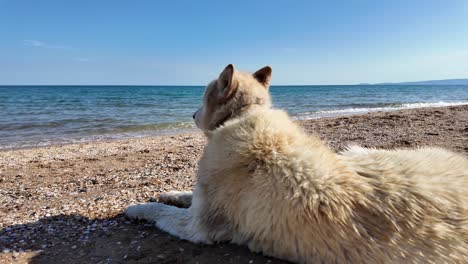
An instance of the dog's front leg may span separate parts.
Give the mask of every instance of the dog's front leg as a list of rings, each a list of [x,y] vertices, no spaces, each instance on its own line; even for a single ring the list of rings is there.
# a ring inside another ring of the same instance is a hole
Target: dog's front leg
[[[200,229],[199,221],[193,213],[191,208],[185,209],[158,203],[147,203],[145,204],[140,204],[129,206],[125,212],[128,217],[138,219],[144,219],[151,222],[154,222],[157,227],[181,239],[187,240],[196,243],[205,243],[210,244],[212,242],[201,227]]]

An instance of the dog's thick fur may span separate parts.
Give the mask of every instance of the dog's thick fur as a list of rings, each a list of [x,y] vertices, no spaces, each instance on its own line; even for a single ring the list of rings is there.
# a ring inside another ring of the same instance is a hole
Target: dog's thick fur
[[[468,263],[468,161],[466,157],[439,148],[424,148],[413,150],[382,150],[353,147],[337,155],[320,139],[307,135],[282,111],[272,109],[268,90],[271,73],[271,67],[265,67],[252,75],[237,71],[229,64],[217,79],[207,87],[203,107],[195,113],[196,124],[207,134],[208,143],[201,159],[193,196],[187,192],[172,192],[161,196],[160,201],[188,208],[181,208],[159,203],[152,203],[130,206],[126,211],[127,216],[155,222],[156,226],[180,238],[199,243],[227,241],[248,246],[253,251],[298,263]]]

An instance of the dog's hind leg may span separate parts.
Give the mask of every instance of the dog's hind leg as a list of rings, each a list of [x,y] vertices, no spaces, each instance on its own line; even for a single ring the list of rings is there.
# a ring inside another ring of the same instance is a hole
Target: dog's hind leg
[[[161,194],[159,198],[159,202],[166,204],[171,205],[182,208],[188,208],[191,206],[192,202],[192,192],[190,191],[172,191],[165,193]]]
[[[199,221],[193,214],[190,208],[188,209],[171,206],[160,203],[148,203],[144,204],[140,204],[129,206],[125,212],[128,217],[138,219],[144,219],[151,222],[154,222],[157,227],[181,239],[187,240],[196,243],[205,243],[209,244],[212,243],[205,231],[200,226]]]

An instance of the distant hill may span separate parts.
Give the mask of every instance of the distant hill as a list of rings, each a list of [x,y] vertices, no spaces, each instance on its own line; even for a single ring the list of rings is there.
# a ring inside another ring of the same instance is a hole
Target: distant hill
[[[433,80],[421,81],[409,82],[389,83],[378,83],[378,85],[468,85],[468,79],[446,79],[444,80]]]

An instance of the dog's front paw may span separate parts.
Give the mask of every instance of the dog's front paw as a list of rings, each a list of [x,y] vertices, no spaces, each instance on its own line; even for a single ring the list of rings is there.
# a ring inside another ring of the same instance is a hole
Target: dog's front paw
[[[145,204],[136,204],[130,206],[125,210],[125,214],[128,218],[139,219],[143,219],[144,217],[144,210]]]
[[[161,194],[159,198],[159,202],[169,205],[172,205],[177,207],[186,208],[190,207],[192,200],[192,192],[186,191],[172,191],[165,193]]]
[[[144,219],[151,222],[156,222],[160,216],[162,211],[163,211],[165,205],[164,205],[160,203],[148,203],[144,204],[137,204],[129,206],[125,211],[126,216],[130,218],[137,219]]]

